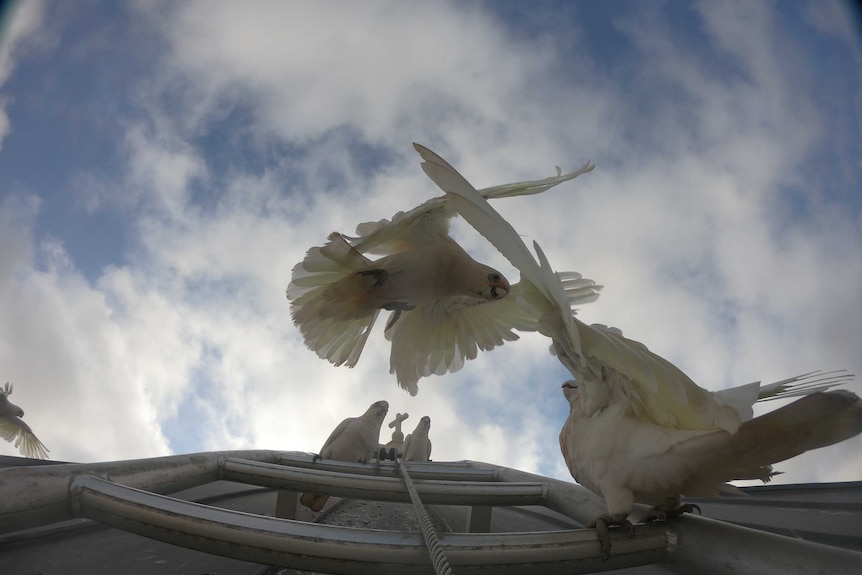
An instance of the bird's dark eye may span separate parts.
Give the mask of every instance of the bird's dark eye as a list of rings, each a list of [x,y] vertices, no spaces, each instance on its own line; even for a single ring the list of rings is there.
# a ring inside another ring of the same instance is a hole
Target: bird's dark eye
[[[492,273],[488,274],[488,280],[493,283],[499,283],[501,279],[500,275],[496,273]]]

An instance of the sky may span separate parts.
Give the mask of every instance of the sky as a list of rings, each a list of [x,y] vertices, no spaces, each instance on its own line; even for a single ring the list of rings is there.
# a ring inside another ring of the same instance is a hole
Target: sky
[[[494,205],[528,241],[538,241],[557,270],[575,270],[605,286],[599,300],[578,310],[581,320],[612,325],[676,364],[704,388],[716,390],[757,380],[771,381],[814,370],[844,369],[862,376],[862,53],[857,15],[839,0],[683,2],[380,2],[60,1],[27,0],[4,9],[0,42],[0,382],[14,382],[13,401],[56,460],[90,462],[228,449],[318,450],[336,424],[385,398],[391,414],[408,412],[405,434],[428,414],[435,460],[474,459],[569,480],[557,437],[568,410],[559,385],[569,377],[539,334],[528,334],[469,363],[458,373],[426,378],[415,398],[400,389],[388,369],[388,347],[378,324],[356,368],[334,367],[305,348],[284,294],[294,265],[333,230],[352,235],[358,223],[390,217],[441,193],[421,170],[411,142],[420,142],[442,155],[479,188],[574,170],[590,159],[597,170],[539,196],[499,200]],[[781,483],[862,480],[862,437],[778,464]],[[454,221],[452,234],[473,256],[516,281],[519,273],[463,220]],[[16,455],[15,447],[0,441],[0,454]]]

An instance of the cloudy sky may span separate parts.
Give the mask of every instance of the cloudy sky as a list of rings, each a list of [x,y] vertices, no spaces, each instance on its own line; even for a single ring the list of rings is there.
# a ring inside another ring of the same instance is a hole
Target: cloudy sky
[[[412,141],[437,150],[478,187],[549,176],[557,165],[571,171],[590,158],[597,170],[540,196],[502,200],[495,205],[527,239],[539,241],[558,270],[576,270],[606,286],[599,301],[580,310],[583,321],[613,324],[670,360],[710,390],[825,368],[862,373],[862,54],[859,32],[841,1],[757,2],[346,2],[26,2],[3,14],[0,64],[0,380],[16,384],[12,399],[57,460],[97,461],[221,449],[318,450],[335,424],[381,398],[390,401],[390,414],[407,411],[406,433],[429,414],[435,459],[474,459],[567,478],[556,439],[568,409],[558,386],[568,376],[535,333],[484,355],[456,374],[422,380],[417,398],[401,391],[388,371],[388,348],[377,326],[356,369],[334,368],[306,348],[291,321],[285,291],[293,265],[335,229],[351,235],[359,222],[387,218],[440,193],[421,171]],[[862,480],[862,440],[857,439],[780,464],[782,482]],[[452,233],[477,258],[517,280],[517,271],[461,220]],[[17,453],[2,441],[0,454]]]

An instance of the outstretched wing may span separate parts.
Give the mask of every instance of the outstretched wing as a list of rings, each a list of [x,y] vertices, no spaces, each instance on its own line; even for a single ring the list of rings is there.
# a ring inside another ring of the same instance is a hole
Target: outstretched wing
[[[625,337],[620,330],[599,324],[587,325],[574,318],[590,371],[602,374],[597,383],[591,383],[589,377],[582,381],[586,403],[592,402],[592,409],[599,409],[610,403],[627,403],[639,419],[678,429],[702,429],[721,428],[733,434],[745,418],[733,406],[717,400],[714,394],[699,386],[674,364],[649,350],[643,343]]]
[[[385,255],[414,248],[436,238],[447,236],[450,226],[450,221],[456,214],[443,197],[433,198],[406,212],[397,212],[390,220],[384,219],[374,222],[367,222],[359,224],[356,229],[357,237],[347,237],[358,252]]]
[[[348,297],[333,299],[327,296],[327,291],[348,275],[367,268],[371,261],[349,245],[341,234],[331,233],[325,246],[309,248],[305,259],[294,266],[291,281],[286,290],[287,297],[291,302],[291,314],[295,324],[299,327],[307,346],[323,358],[338,366],[345,364],[352,368],[358,361],[379,312],[364,314],[355,313],[355,300]]]
[[[596,166],[588,161],[580,169],[563,175],[560,168],[556,167],[557,175],[540,180],[526,181],[500,185],[488,188],[479,189],[478,193],[488,199],[492,199],[525,195],[539,194],[564,182],[574,179],[581,175],[592,171]]]
[[[447,194],[452,205],[464,219],[495,246],[522,274],[523,300],[540,320],[539,330],[546,335],[555,334],[570,354],[572,361],[580,361],[581,354],[578,336],[573,324],[570,306],[563,286],[558,276],[554,273],[539,246],[534,242],[540,264],[536,261],[516,231],[461,174],[437,154],[418,144],[413,144],[423,159],[422,167],[426,174]]]
[[[460,370],[466,360],[475,359],[479,350],[486,351],[519,338],[512,330],[535,331],[537,324],[536,319],[517,304],[516,296],[520,290],[519,284],[515,284],[507,297],[498,300],[486,301],[471,298],[449,299],[446,305],[441,303],[420,307],[402,315],[386,332],[386,337],[392,341],[390,365],[390,372],[396,374],[399,385],[414,395],[418,392],[417,381],[422,378],[434,374],[439,375]]]
[[[618,330],[588,326],[574,318],[560,276],[554,272],[541,248],[534,242],[538,264],[515,230],[451,165],[427,148],[413,144],[424,160],[422,166],[427,175],[448,194],[453,207],[521,272],[525,291],[522,300],[539,316],[539,331],[554,340],[554,350],[564,364],[584,385],[583,394],[588,412],[605,407],[611,402],[629,402],[642,418],[666,425],[691,429],[715,427],[735,431],[741,421],[734,410],[715,401],[710,393],[697,385],[673,364],[651,352],[643,344],[624,338]]]
[[[433,198],[406,212],[398,212],[390,220],[384,219],[374,222],[367,222],[359,224],[356,229],[356,237],[347,237],[356,249],[363,253],[386,255],[412,248],[430,239],[449,234],[450,219],[458,215],[451,205],[448,198],[444,196]],[[588,162],[574,172],[563,174],[558,166],[556,175],[542,179],[504,184],[478,190],[479,195],[490,199],[539,194],[592,170],[595,166]],[[414,144],[418,151],[421,146]]]
[[[14,442],[14,446],[19,449],[22,455],[29,458],[44,459],[48,459],[48,450],[40,440],[35,435],[27,424],[22,420],[16,416],[4,416],[0,418],[0,437],[10,442]]]

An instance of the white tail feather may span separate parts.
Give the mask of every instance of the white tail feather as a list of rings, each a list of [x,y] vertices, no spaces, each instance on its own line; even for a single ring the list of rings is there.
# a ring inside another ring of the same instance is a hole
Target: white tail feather
[[[819,391],[825,391],[837,386],[845,384],[853,380],[855,376],[845,370],[826,371],[819,370],[799,375],[766,385],[761,385],[757,401],[767,401],[807,395]]]

